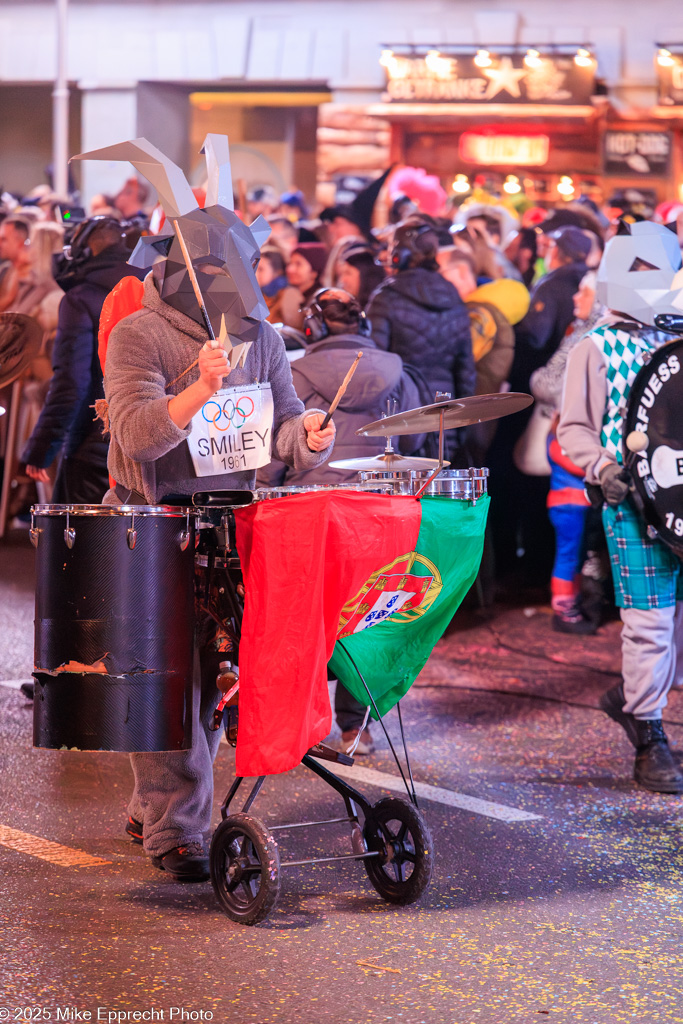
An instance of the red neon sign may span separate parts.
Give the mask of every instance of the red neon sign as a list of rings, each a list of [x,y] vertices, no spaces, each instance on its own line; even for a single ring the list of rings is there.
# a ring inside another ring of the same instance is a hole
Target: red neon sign
[[[474,132],[466,132],[461,135],[459,142],[459,156],[466,162],[488,166],[494,165],[543,166],[548,160],[550,141],[548,136],[543,135],[523,136],[499,134],[481,134]]]

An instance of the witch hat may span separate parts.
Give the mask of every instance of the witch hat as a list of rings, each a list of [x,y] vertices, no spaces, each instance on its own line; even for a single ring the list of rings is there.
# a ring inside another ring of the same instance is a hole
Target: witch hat
[[[375,204],[382,188],[395,165],[391,165],[386,171],[357,194],[352,202],[329,207],[321,212],[320,217],[321,221],[331,221],[338,216],[345,218],[357,226],[366,237],[371,237],[372,216]]]

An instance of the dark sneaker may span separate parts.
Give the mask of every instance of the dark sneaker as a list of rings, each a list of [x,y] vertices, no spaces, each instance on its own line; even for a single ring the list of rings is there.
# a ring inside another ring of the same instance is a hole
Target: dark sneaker
[[[200,882],[208,880],[210,876],[209,867],[209,857],[203,845],[199,843],[190,843],[173,849],[162,856],[151,858],[154,866],[168,873],[174,881],[183,882]]]
[[[584,617],[581,613],[571,614],[554,613],[552,620],[552,626],[553,630],[567,634],[586,635],[592,635],[596,633],[597,627],[593,622]]]
[[[650,791],[675,794],[683,794],[683,773],[673,758],[661,720],[635,720],[639,739],[634,768],[634,778],[637,783]]]
[[[135,843],[142,844],[143,840],[143,824],[130,816],[129,817],[125,829],[125,831]]]
[[[619,683],[604,693],[600,699],[600,708],[616,723],[624,729],[633,747],[637,748],[639,744],[639,736],[636,719],[630,714],[623,712],[625,701],[622,683]]]

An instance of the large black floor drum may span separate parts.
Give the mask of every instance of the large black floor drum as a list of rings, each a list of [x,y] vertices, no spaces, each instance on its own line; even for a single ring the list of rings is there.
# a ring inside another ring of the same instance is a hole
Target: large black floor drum
[[[38,505],[33,508],[31,538],[37,552],[35,638],[34,746],[43,748],[148,752],[184,749],[191,746],[190,715],[185,712],[191,705],[194,629],[194,587],[195,511],[181,508],[140,506]]]

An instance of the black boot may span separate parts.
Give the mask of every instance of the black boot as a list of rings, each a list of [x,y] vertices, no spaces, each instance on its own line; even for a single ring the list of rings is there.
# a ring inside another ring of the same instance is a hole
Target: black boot
[[[683,793],[683,774],[673,758],[661,719],[641,720],[633,719],[638,735],[638,742],[634,770],[634,779],[638,784],[651,791],[676,794]]]
[[[161,856],[155,856],[151,858],[154,866],[168,873],[175,882],[201,882],[210,878],[209,857],[202,843],[192,842],[173,849]]]
[[[639,744],[639,735],[636,720],[633,715],[623,712],[625,701],[623,690],[623,684],[619,683],[604,693],[600,699],[600,707],[610,718],[624,729],[633,747],[637,748]]]

